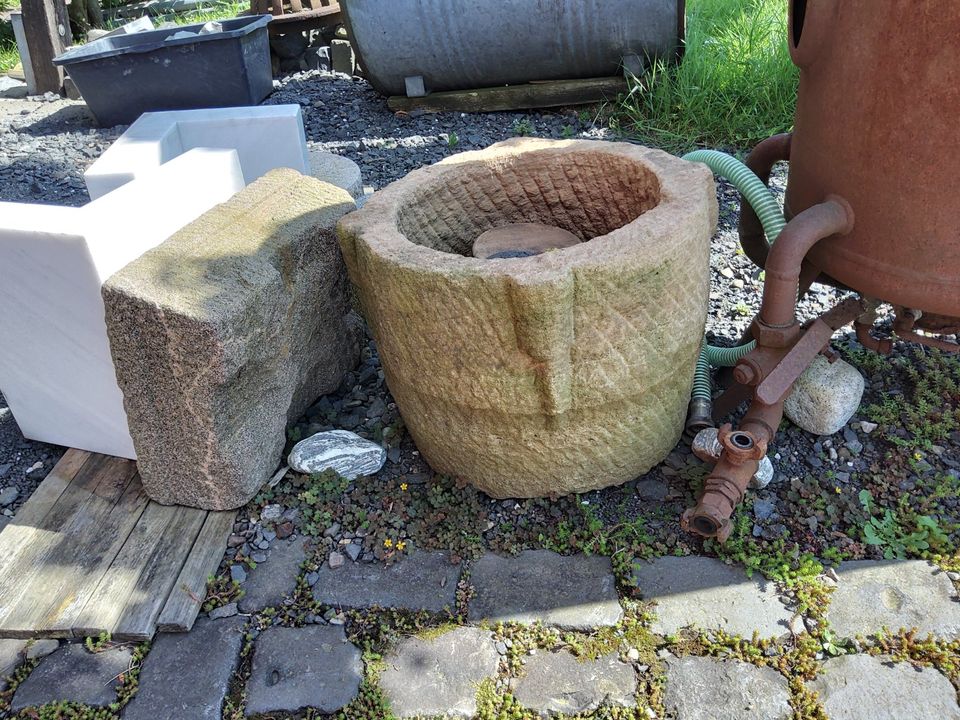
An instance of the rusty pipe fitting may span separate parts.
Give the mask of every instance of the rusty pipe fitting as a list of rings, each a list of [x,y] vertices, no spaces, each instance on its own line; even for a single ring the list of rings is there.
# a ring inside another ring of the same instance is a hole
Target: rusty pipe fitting
[[[943,339],[920,334],[914,329],[922,316],[922,311],[906,308],[896,307],[896,318],[893,325],[894,332],[901,339],[917,343],[946,352],[953,353],[960,352],[960,345]]]
[[[855,320],[854,327],[857,340],[866,348],[879,354],[886,355],[892,351],[893,344],[889,339],[873,337],[872,330],[878,318],[877,310],[879,306],[879,301],[872,299],[865,299],[866,311]]]
[[[763,297],[757,326],[775,330],[786,330],[796,325],[795,310],[798,297],[802,262],[811,248],[821,240],[836,234],[845,234],[852,230],[854,223],[854,213],[849,204],[839,196],[831,195],[822,203],[813,206],[795,216],[786,226],[771,249],[766,261]],[[755,332],[759,344],[765,344],[760,336]]]
[[[765,265],[770,246],[758,216],[744,196],[741,193],[740,202],[741,211],[739,225],[739,234],[741,246],[749,259],[762,269]],[[790,156],[792,133],[786,133],[770,137],[758,144],[750,153],[745,162],[746,166],[767,186],[775,162],[789,160]]]
[[[697,505],[684,513],[681,519],[681,525],[684,530],[706,537],[714,537],[724,543],[732,530],[730,518],[737,505],[743,500],[746,490],[760,469],[760,464],[782,418],[783,410],[782,401],[773,405],[764,405],[755,400],[746,413],[739,429],[733,430],[729,424],[721,427],[718,439],[723,448],[719,460],[706,480],[703,493]]]

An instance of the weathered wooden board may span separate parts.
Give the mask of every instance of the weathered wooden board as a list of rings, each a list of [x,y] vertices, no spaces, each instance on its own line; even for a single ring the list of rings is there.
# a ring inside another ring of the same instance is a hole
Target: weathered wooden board
[[[207,579],[215,572],[223,555],[227,540],[232,530],[236,514],[234,511],[209,512],[199,535],[158,620],[158,629],[162,632],[186,632],[190,630],[198,615],[205,596]]]
[[[216,570],[232,528],[235,512],[209,513],[199,509],[159,505],[146,498],[134,462],[70,449],[19,511],[14,519],[0,534],[0,638],[79,637],[107,632],[119,640],[141,640],[153,637],[161,612],[171,618],[170,626],[193,625],[205,592],[206,577]],[[189,594],[176,588],[190,588]]]
[[[537,82],[520,85],[457,91],[436,92],[423,97],[391,96],[388,100],[388,105],[392,111],[407,112],[489,112],[550,107],[592,103],[615,99],[617,95],[628,91],[627,83],[623,76],[576,80]]]

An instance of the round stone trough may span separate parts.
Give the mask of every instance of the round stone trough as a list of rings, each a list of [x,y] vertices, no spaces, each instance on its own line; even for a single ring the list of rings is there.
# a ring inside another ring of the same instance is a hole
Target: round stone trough
[[[662,460],[680,438],[704,327],[709,293],[709,241],[718,220],[713,174],[703,165],[686,162],[661,151],[624,143],[514,139],[477,152],[463,153],[414,172],[372,196],[363,208],[342,219],[338,230],[345,259],[379,349],[386,380],[415,443],[435,471],[468,481],[495,498],[530,497],[581,492],[630,481]],[[580,243],[528,256],[488,259],[473,257],[473,243],[487,231],[516,223],[556,227],[578,236]]]

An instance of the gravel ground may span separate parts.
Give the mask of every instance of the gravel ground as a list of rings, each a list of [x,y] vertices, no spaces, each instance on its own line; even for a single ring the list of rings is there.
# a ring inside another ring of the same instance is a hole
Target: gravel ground
[[[864,357],[855,340],[845,335],[835,345],[868,376],[868,388],[860,414],[842,432],[828,439],[812,436],[787,423],[775,446],[776,479],[767,489],[754,495],[739,517],[738,544],[754,538],[771,546],[782,537],[821,556],[829,546],[854,557],[881,555],[888,547],[864,545],[860,528],[871,519],[859,491],[865,487],[879,504],[895,508],[899,497],[907,497],[916,512],[934,515],[955,548],[960,460],[958,421],[957,365],[902,346],[891,363]],[[560,520],[576,512],[574,499],[500,503],[446,482],[427,484],[432,475],[406,435],[382,378],[374,345],[369,343],[363,365],[345,381],[340,393],[321,400],[293,430],[292,439],[329,427],[350,428],[375,439],[385,438],[391,447],[388,466],[374,487],[334,486],[317,506],[305,508],[299,498],[303,479],[291,478],[250,505],[236,529],[247,539],[263,538],[257,508],[268,500],[304,512],[298,522],[301,533],[319,536],[332,521],[342,526],[321,544],[359,543],[367,560],[391,556],[381,541],[408,539],[413,544],[471,549],[463,544],[464,527],[474,528],[487,546],[507,550],[542,542],[544,527],[553,538]],[[356,160],[367,185],[377,189],[419,167],[460,151],[475,149],[521,134],[551,137],[611,138],[612,134],[597,124],[594,112],[573,110],[533,113],[394,115],[366,82],[305,72],[285,78],[268,103],[299,103],[303,109],[308,142]],[[80,103],[0,100],[0,199],[78,205],[87,201],[81,173],[125,128],[96,129]],[[632,553],[701,550],[700,542],[680,534],[676,520],[704,476],[705,468],[681,444],[662,466],[627,486],[590,494],[581,500],[609,527],[622,526],[624,517],[643,524],[643,551],[634,546]],[[719,183],[720,226],[713,243],[711,305],[707,328],[717,344],[735,343],[760,305],[761,273],[737,249],[736,226],[739,201],[731,186]],[[0,409],[0,487],[15,485],[18,497],[5,508],[9,514],[32,490],[43,473],[26,471],[40,460],[47,470],[60,450],[21,439],[15,423]],[[918,385],[916,369],[930,377],[946,377],[947,388],[932,391],[944,409],[941,415],[912,416],[896,399],[911,401],[927,390]],[[401,483],[414,489],[430,511],[376,513],[384,492],[397,493]],[[809,318],[833,305],[840,295],[832,289],[816,287],[801,304],[802,317]],[[772,184],[781,193],[786,176],[780,167]],[[361,507],[368,527],[358,534],[357,507]],[[231,551],[238,559],[247,554],[243,547]],[[438,507],[450,509],[437,520]]]

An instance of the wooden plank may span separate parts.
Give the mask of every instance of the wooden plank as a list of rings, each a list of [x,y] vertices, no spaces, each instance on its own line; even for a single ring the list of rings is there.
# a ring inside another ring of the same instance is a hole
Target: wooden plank
[[[291,9],[293,13],[298,13],[303,11],[303,6],[300,0],[289,0],[290,2]]]
[[[432,93],[424,97],[410,98],[403,96],[393,96],[388,99],[388,105],[392,111],[410,112],[414,111],[427,112],[490,112],[593,103],[613,99],[619,94],[627,91],[627,83],[623,77],[611,77],[579,80],[539,82],[513,86]]]
[[[41,94],[50,91],[59,93],[62,87],[64,74],[63,70],[52,63],[53,58],[63,53],[70,40],[70,25],[65,0],[22,0],[21,7],[24,33],[27,44],[36,85],[36,91]]]
[[[166,603],[204,523],[208,513],[199,509],[178,507],[173,520],[166,528],[156,551],[145,565],[133,594],[125,603],[124,611],[112,631],[112,636],[117,640],[141,641],[151,639],[156,631],[158,618]]]
[[[108,457],[96,480],[84,475],[91,463],[87,464],[58,502],[46,520],[56,515],[59,507],[73,501],[75,506],[69,520],[61,527],[52,528],[37,539],[44,545],[29,564],[17,563],[22,573],[12,591],[9,605],[0,609],[0,637],[63,637],[66,633],[53,627],[60,618],[81,608],[128,536],[147,503],[134,463]]]
[[[0,536],[0,552],[4,562],[0,569],[0,597],[4,602],[0,607],[0,619],[9,604],[15,602],[27,574],[34,570],[53,546],[61,540],[61,534],[82,511],[86,502],[94,497],[92,490],[104,472],[130,472],[129,462],[101,455],[91,455],[82,465],[60,494],[54,498],[66,476],[54,469],[51,485],[45,488],[44,482],[20,510],[15,520]],[[79,462],[78,456],[72,456],[67,462]],[[66,465],[67,474],[72,470],[72,465]]]
[[[32,631],[36,637],[71,637],[78,617],[126,542],[149,502],[137,473],[125,489],[122,496],[102,522],[87,526],[72,547],[51,557],[50,562],[59,568],[54,581],[44,583],[44,590],[53,599],[46,603],[40,603],[24,622],[24,629]]]
[[[21,508],[11,522],[12,526],[34,526],[40,523],[86,463],[91,457],[91,453],[70,448],[62,457]],[[9,549],[0,539],[0,558],[9,558]]]
[[[191,629],[199,613],[202,603],[205,598],[207,578],[215,572],[225,552],[227,540],[232,530],[236,515],[235,511],[209,513],[158,620],[158,630],[162,632],[186,632]]]
[[[176,515],[177,508],[150,502],[147,506],[111,565],[101,578],[95,590],[70,628],[77,636],[95,636],[104,631],[112,632],[123,611],[126,603],[136,588],[146,564],[157,550],[164,532]]]

